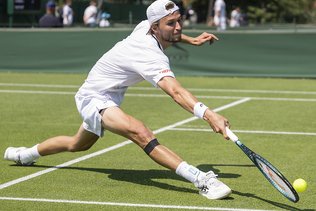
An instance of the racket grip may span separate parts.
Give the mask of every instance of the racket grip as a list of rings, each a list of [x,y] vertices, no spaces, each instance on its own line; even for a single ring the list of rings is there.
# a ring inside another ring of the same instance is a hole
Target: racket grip
[[[237,142],[235,141],[239,140],[237,136],[227,127],[226,128],[226,133],[230,140],[234,142]]]

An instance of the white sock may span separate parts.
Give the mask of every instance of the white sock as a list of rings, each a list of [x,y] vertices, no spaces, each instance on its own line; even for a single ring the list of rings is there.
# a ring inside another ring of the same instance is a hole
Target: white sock
[[[191,182],[196,186],[197,181],[198,183],[198,178],[199,178],[203,175],[205,175],[206,174],[195,167],[191,165],[188,164],[188,163],[184,161],[180,163],[176,170],[176,175],[177,173],[180,177],[181,176]]]
[[[34,161],[40,157],[40,155],[37,149],[38,144],[36,145],[31,148],[29,148],[20,152],[20,159],[22,163],[27,163],[33,161]]]

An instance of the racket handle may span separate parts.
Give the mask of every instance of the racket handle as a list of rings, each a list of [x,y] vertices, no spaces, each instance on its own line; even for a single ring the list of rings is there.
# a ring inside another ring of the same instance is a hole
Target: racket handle
[[[226,128],[226,133],[230,140],[234,142],[237,142],[235,141],[239,140],[237,136],[227,127]]]

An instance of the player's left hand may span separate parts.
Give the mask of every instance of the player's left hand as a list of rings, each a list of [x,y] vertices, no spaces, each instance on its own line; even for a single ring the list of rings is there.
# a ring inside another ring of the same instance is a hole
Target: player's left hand
[[[214,41],[218,41],[219,40],[214,34],[206,33],[208,32],[203,32],[202,34],[194,38],[193,37],[192,44],[198,46],[199,46],[207,42],[209,42],[211,45]]]

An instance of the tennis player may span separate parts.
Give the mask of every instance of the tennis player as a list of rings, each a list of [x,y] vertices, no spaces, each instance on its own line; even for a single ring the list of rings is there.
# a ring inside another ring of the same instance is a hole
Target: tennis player
[[[228,120],[222,116],[214,112],[201,102],[188,91],[179,84],[170,68],[168,58],[164,53],[164,49],[179,41],[195,45],[200,45],[206,42],[217,40],[216,36],[208,33],[204,33],[195,38],[187,36],[182,34],[182,22],[178,7],[170,0],[156,0],[147,9],[147,19],[138,24],[131,34],[125,39],[119,42],[101,57],[92,68],[83,84],[75,95],[75,99],[78,110],[83,119],[83,123],[75,136],[59,136],[51,138],[30,148],[20,147],[10,147],[5,151],[4,158],[22,165],[31,165],[40,157],[67,151],[72,152],[87,150],[103,135],[104,129],[130,139],[147,153],[149,157],[162,166],[174,171],[179,175],[191,182],[199,189],[199,193],[209,199],[221,199],[226,197],[231,193],[231,189],[216,178],[215,174],[211,171],[205,173],[181,159],[177,154],[159,143],[153,132],[140,121],[124,112],[120,107],[125,93],[128,87],[144,80],[149,81],[154,87],[159,87],[184,109],[207,122],[215,132],[223,134],[224,138],[228,138],[224,127],[229,126]]]

